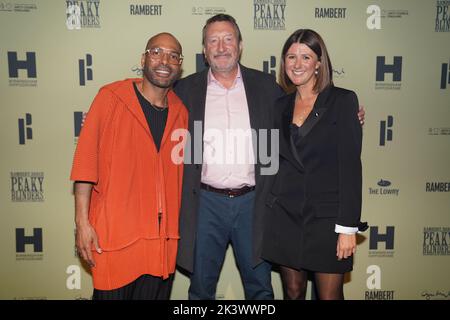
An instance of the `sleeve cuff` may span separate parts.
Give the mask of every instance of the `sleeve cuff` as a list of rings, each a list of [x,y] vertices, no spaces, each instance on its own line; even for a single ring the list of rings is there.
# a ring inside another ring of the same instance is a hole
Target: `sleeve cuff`
[[[347,227],[336,224],[335,227],[335,231],[336,233],[349,234],[354,234],[358,232],[358,227]]]

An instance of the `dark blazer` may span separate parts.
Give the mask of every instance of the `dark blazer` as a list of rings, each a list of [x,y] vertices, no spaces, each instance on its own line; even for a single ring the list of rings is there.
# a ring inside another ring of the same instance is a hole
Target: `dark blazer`
[[[267,198],[266,203],[269,208],[265,218],[264,242],[262,255],[265,259],[286,266],[325,272],[345,272],[351,269],[351,258],[343,263],[337,262],[336,257],[337,235],[334,231],[334,224],[350,227],[360,227],[360,221],[362,190],[362,171],[360,158],[362,143],[362,130],[357,117],[358,101],[354,92],[333,86],[329,86],[318,95],[313,109],[300,130],[301,134],[295,141],[291,137],[291,127],[295,102],[295,92],[280,99],[276,102],[275,128],[280,130],[280,167]]]
[[[185,104],[189,112],[189,131],[191,135],[191,153],[189,161],[184,167],[183,189],[179,228],[180,236],[177,259],[177,264],[186,271],[193,272],[195,246],[197,227],[197,216],[202,165],[194,162],[195,151],[193,146],[196,140],[203,144],[202,136],[194,136],[194,121],[199,121],[203,133],[207,84],[207,76],[209,68],[201,72],[196,73],[178,81],[173,88],[175,92]],[[247,68],[240,65],[249,111],[251,129],[269,129],[273,124],[272,112],[274,101],[285,93],[278,85],[274,77],[263,72]],[[265,176],[260,175],[261,163],[258,155],[255,167],[256,192],[253,221],[253,261],[256,266],[261,262],[262,221],[264,209],[264,194],[268,191],[265,187]],[[202,151],[197,151],[197,162],[202,162]]]

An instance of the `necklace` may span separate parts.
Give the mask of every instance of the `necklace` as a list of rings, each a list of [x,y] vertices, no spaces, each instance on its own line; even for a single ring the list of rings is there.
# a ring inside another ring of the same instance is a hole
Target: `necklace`
[[[149,101],[148,101],[150,105],[154,110],[158,112],[162,112],[167,109],[167,97],[165,97],[164,102],[164,106],[162,107],[155,106]]]
[[[300,112],[299,119],[302,123],[306,119],[310,112],[311,112],[312,108],[305,108]]]
[[[167,100],[167,96],[164,97],[164,105],[163,107],[159,107],[152,104],[150,101],[144,94],[142,84],[139,89],[138,87],[138,90],[141,95],[149,104],[154,110],[158,112],[163,112],[166,108],[167,110],[168,105]]]
[[[305,122],[313,108],[316,97],[314,97],[308,101],[301,102],[299,99],[298,91],[295,100],[295,105],[296,103],[295,109],[296,109],[294,122],[297,124],[301,125]]]
[[[298,121],[298,124],[302,125],[308,117],[314,106],[315,105],[311,104],[302,105],[298,103],[296,103],[295,111],[294,111],[296,122]]]

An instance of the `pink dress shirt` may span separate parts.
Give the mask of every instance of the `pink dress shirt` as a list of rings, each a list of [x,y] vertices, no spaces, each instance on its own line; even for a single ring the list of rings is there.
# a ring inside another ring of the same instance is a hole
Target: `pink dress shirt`
[[[239,67],[234,84],[228,89],[221,85],[210,70],[208,76],[203,143],[203,163],[201,177],[201,182],[216,188],[238,188],[255,185],[255,159],[253,151],[252,133],[244,84],[242,78],[241,72]]]

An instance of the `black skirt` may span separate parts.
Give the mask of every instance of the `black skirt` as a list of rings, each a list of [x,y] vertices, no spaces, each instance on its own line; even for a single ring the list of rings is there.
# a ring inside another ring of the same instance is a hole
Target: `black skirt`
[[[293,213],[286,210],[278,201],[274,201],[272,207],[267,209],[265,217],[265,224],[262,252],[262,258],[273,263],[299,270],[302,269],[316,272],[333,273],[343,273],[351,271],[353,267],[353,256],[338,261],[336,253],[338,234],[334,232],[337,212],[334,208],[317,208],[306,204],[300,212]]]

